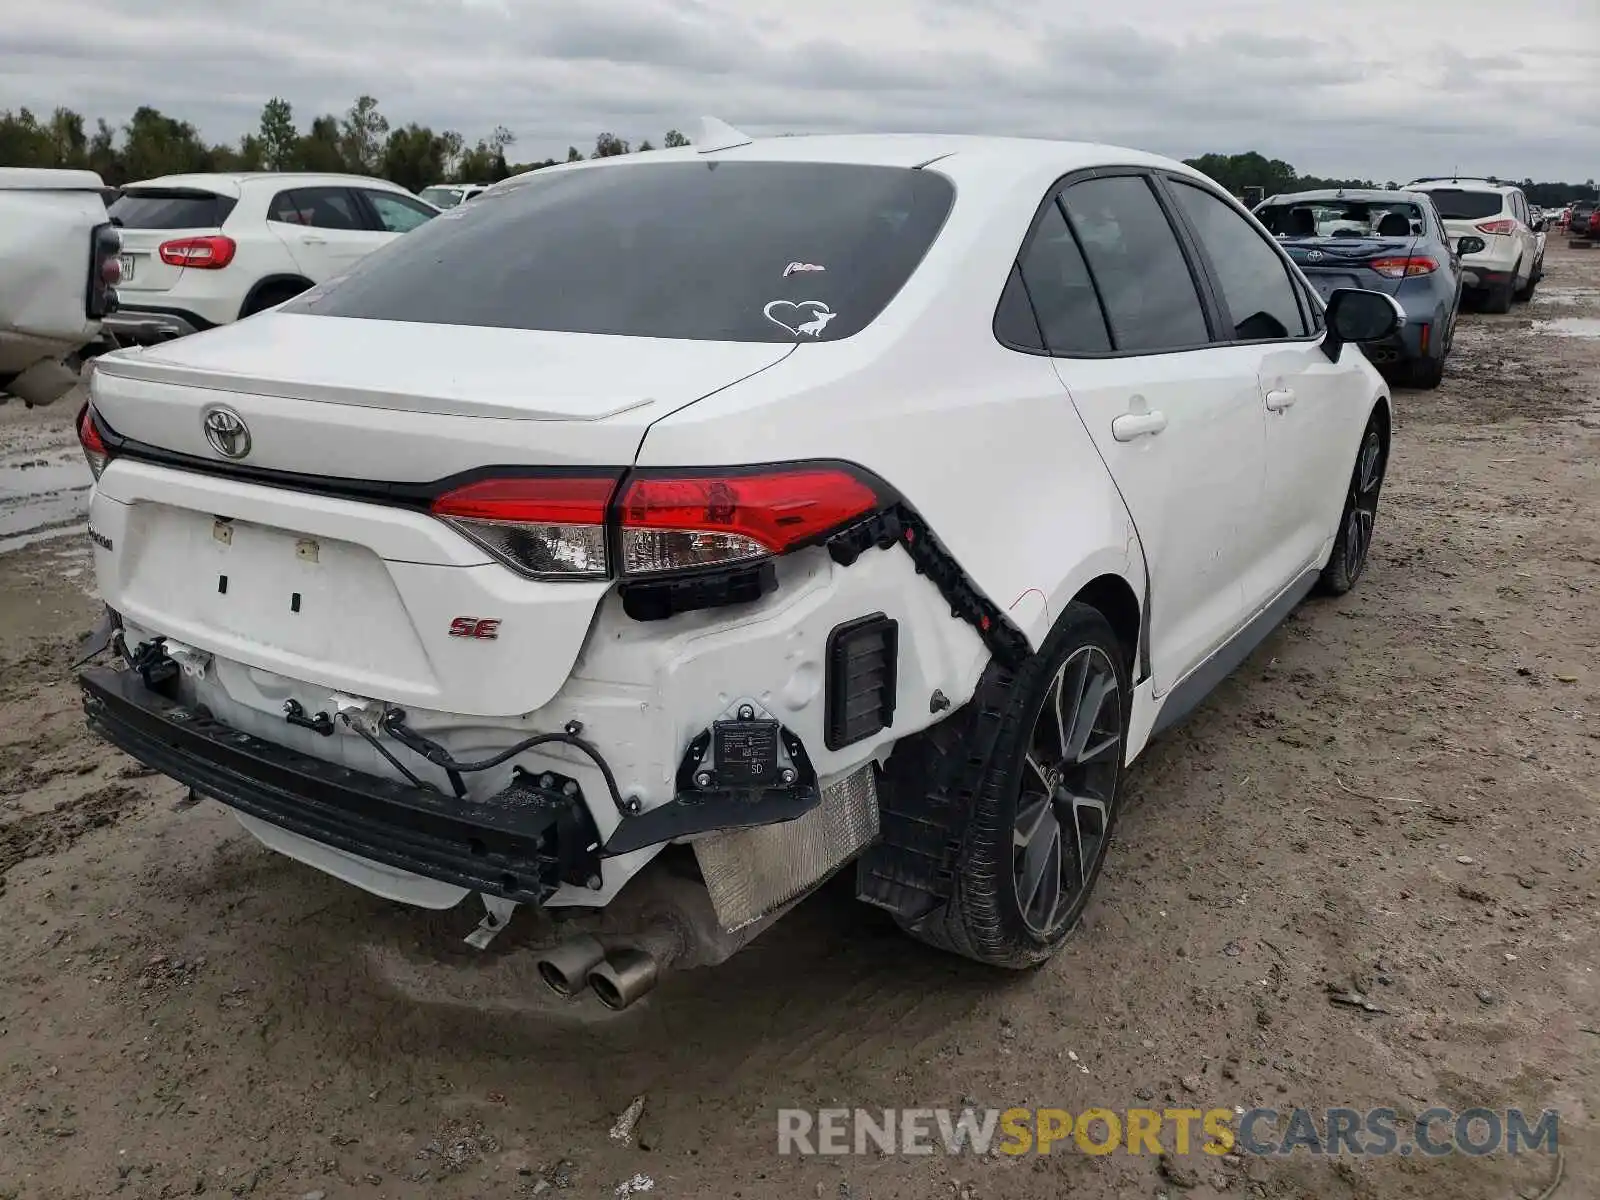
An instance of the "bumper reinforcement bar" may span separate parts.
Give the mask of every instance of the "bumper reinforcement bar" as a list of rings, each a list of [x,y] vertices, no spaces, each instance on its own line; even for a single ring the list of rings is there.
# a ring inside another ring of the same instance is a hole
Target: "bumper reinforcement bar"
[[[131,756],[182,783],[237,810],[329,846],[386,865],[517,902],[540,904],[564,882],[583,887],[598,876],[598,834],[574,781],[519,772],[507,789],[485,801],[472,802],[342,767],[253,736],[219,722],[203,710],[178,703],[149,688],[137,672],[89,666],[79,676],[89,728]]]

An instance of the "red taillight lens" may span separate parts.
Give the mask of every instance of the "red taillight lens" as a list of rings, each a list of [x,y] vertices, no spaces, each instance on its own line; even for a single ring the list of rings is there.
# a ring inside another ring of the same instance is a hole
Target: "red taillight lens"
[[[790,551],[882,508],[884,501],[874,488],[843,467],[801,465],[743,472],[677,472],[634,476],[620,498],[622,574],[635,576],[741,562]]]
[[[113,287],[120,283],[122,278],[120,259],[116,257],[107,257],[100,263],[100,282],[107,287]]]
[[[109,461],[110,454],[93,423],[91,408],[86,404],[79,418],[78,429],[78,437],[93,477],[97,482]]]
[[[1370,265],[1373,270],[1387,278],[1398,278],[1431,274],[1438,269],[1438,262],[1431,257],[1423,256],[1412,256],[1408,257],[1393,257],[1374,260]]]
[[[234,258],[237,247],[233,239],[225,236],[217,235],[172,240],[161,244],[158,249],[159,256],[164,263],[174,266],[201,269],[220,269],[226,267]]]
[[[605,527],[607,508],[620,473],[608,475],[512,477],[482,480],[456,488],[434,500],[431,510],[489,553],[523,575],[534,578],[597,579],[609,577]]]
[[[1516,222],[1510,218],[1478,223],[1475,228],[1481,232],[1492,235],[1504,235],[1511,234],[1516,229]]]

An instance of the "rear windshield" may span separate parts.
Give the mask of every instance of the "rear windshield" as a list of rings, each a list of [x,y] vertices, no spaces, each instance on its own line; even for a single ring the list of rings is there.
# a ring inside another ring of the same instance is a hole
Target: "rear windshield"
[[[954,191],[945,178],[927,171],[879,166],[785,162],[672,162],[552,171],[507,189],[487,192],[366,258],[350,274],[287,305],[284,311],[384,320],[681,339],[768,342],[834,340],[858,332],[879,314],[915,270],[949,213]]]
[[[1413,236],[1424,231],[1423,216],[1416,204],[1345,201],[1289,201],[1260,207],[1255,213],[1269,231],[1280,237],[1336,237]]]
[[[130,229],[170,229],[215,228],[222,224],[236,203],[233,199],[198,190],[127,190],[108,207],[108,214],[114,223]]]
[[[1479,219],[1498,215],[1504,209],[1505,201],[1501,193],[1459,189],[1430,189],[1428,193],[1442,219]]]

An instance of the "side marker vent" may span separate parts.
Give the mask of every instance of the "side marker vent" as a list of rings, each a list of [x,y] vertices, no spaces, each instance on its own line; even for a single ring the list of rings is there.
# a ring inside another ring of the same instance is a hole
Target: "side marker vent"
[[[898,622],[878,613],[836,626],[829,635],[826,651],[826,675],[825,744],[829,750],[837,750],[867,738],[892,725],[896,704],[898,641]]]

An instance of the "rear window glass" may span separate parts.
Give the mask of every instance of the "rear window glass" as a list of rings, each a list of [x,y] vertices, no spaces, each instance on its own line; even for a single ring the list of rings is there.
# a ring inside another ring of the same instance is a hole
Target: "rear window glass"
[[[1442,219],[1478,219],[1495,216],[1501,213],[1506,202],[1501,193],[1460,189],[1430,189],[1429,194]]]
[[[169,229],[214,228],[222,224],[236,203],[233,199],[199,191],[152,191],[125,192],[108,207],[108,214],[114,222],[131,229]]]
[[[1258,208],[1254,215],[1277,237],[1336,237],[1415,236],[1424,233],[1424,215],[1416,205],[1408,202],[1288,201]]]
[[[559,170],[457,207],[368,258],[343,278],[286,306],[284,311],[384,320],[683,339],[781,343],[839,339],[860,331],[883,310],[917,267],[949,212],[954,190],[942,176],[910,168],[791,162],[678,162]]]

